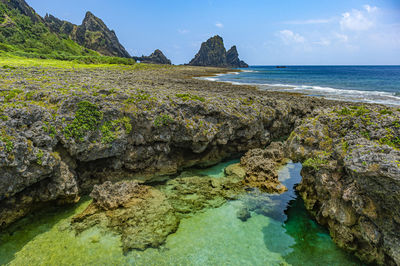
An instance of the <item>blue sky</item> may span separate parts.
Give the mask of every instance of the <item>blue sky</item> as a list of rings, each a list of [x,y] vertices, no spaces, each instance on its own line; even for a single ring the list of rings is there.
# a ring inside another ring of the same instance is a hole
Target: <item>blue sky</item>
[[[176,64],[187,63],[192,59],[203,41],[216,34],[221,35],[224,39],[226,48],[236,44],[241,58],[252,65],[283,65],[380,64],[400,64],[400,0],[286,0],[282,1],[274,0],[149,0],[145,1],[129,0],[26,0],[42,16],[48,13],[77,24],[81,23],[86,11],[90,11],[102,19],[110,28],[115,30],[120,41],[131,55],[147,55],[156,49],[160,49]]]

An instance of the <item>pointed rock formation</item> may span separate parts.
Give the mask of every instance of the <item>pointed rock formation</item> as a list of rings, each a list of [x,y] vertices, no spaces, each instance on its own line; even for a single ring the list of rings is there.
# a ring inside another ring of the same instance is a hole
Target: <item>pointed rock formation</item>
[[[227,67],[226,54],[226,50],[224,46],[223,40],[220,36],[216,35],[205,42],[203,42],[199,51],[195,56],[190,62],[189,65],[198,66],[206,66],[223,67]]]
[[[82,24],[78,26],[66,21],[61,20],[51,15],[46,15],[44,19],[49,28],[54,32],[58,34],[64,34],[68,36],[79,44],[85,47],[96,51],[104,55],[120,57],[130,57],[129,53],[125,49],[120,43],[114,31],[109,29],[101,19],[95,16],[91,12],[87,12]]]
[[[157,49],[149,56],[135,57],[132,58],[136,60],[136,61],[140,61],[142,63],[161,64],[164,64],[171,65],[171,61],[163,54],[161,50]]]
[[[189,65],[196,66],[228,67],[237,68],[242,67],[249,67],[245,62],[239,60],[237,50],[235,45],[227,52],[224,46],[223,40],[220,36],[216,35],[205,42],[203,42],[199,51],[194,58],[190,61]]]
[[[235,45],[233,46],[232,46],[230,50],[226,53],[227,63],[229,66],[241,68],[245,68],[249,67],[248,64],[243,61],[239,59],[239,55],[237,51],[237,47]]]

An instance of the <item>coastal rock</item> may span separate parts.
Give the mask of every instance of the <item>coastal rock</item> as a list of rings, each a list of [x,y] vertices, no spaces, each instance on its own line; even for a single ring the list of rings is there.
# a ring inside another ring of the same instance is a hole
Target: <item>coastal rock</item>
[[[120,43],[114,31],[109,29],[100,18],[94,16],[91,12],[87,12],[81,25],[77,26],[67,21],[63,21],[51,15],[46,15],[44,19],[45,22],[52,31],[58,34],[64,34],[81,45],[89,49],[91,49],[107,56],[124,57],[130,58],[129,54]]]
[[[137,61],[141,61],[139,62],[143,63],[160,64],[171,65],[171,61],[163,54],[161,50],[157,49],[149,56],[135,57],[132,58],[136,60]]]
[[[238,87],[189,78],[195,75],[211,74],[222,69],[193,68],[188,66],[146,70],[136,69],[122,72],[111,68],[81,69],[77,71],[70,69],[38,71],[38,68],[0,69],[4,76],[3,90],[0,94],[0,171],[5,174],[0,176],[0,225],[5,226],[46,204],[75,202],[81,194],[89,194],[94,186],[109,181],[116,182],[129,179],[145,182],[164,181],[185,168],[195,166],[205,167],[218,163],[225,158],[267,145],[273,140],[290,134],[297,121],[311,111],[311,107],[328,104],[323,100],[310,103],[307,97],[290,96],[280,97],[266,96],[250,87]],[[28,83],[25,77],[38,77]],[[238,170],[235,176],[243,176]],[[74,89],[64,90],[67,85]]]
[[[399,140],[400,132],[399,121],[400,115],[398,110],[386,108],[367,108],[363,106],[355,106],[317,111],[318,115],[304,120],[294,131],[287,142],[289,157],[303,162],[302,181],[297,188],[304,201],[307,208],[320,224],[327,226],[335,242],[341,247],[353,252],[365,262],[383,265],[400,265],[400,259],[400,206],[400,164]]]
[[[105,210],[110,210],[115,209],[121,206],[123,206],[133,198],[138,196],[142,189],[137,182],[124,182],[113,184],[109,181],[108,181],[101,185],[95,185],[92,192],[91,192],[90,196],[98,206]]]
[[[227,51],[226,56],[227,61],[227,65],[233,68],[248,68],[249,66],[248,64],[243,61],[239,59],[239,55],[236,46],[232,46],[230,50]]]
[[[86,210],[74,217],[72,223],[73,228],[79,233],[96,225],[104,229],[110,229],[120,234],[124,251],[135,249],[143,250],[149,247],[157,247],[164,243],[167,236],[176,231],[179,224],[179,220],[175,214],[174,210],[160,191],[151,187],[139,185],[135,182],[126,181],[121,183],[113,184],[108,182],[100,186],[96,186],[91,195],[94,197],[94,201],[88,206]],[[108,196],[112,197],[109,200]]]
[[[189,65],[196,66],[201,66],[224,67],[234,68],[243,67],[248,67],[248,65],[242,61],[239,60],[237,50],[235,45],[227,52],[224,46],[223,39],[217,35],[202,43],[200,50],[190,62]]]
[[[282,143],[274,142],[265,149],[255,149],[251,150],[244,155],[241,159],[240,165],[245,169],[246,175],[244,179],[245,184],[250,187],[255,187],[267,192],[272,193],[282,193],[288,190],[284,185],[279,182],[278,177],[277,169],[284,161],[284,154],[283,147]]]

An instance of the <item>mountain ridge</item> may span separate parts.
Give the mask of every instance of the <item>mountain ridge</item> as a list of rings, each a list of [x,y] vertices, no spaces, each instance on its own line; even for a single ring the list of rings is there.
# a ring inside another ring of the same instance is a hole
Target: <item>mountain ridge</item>
[[[131,58],[129,54],[119,41],[114,31],[109,29],[103,21],[88,11],[80,26],[76,25],[70,22],[59,19],[52,15],[47,14],[43,19],[25,0],[0,0],[0,17],[4,22],[0,24],[0,49],[7,52],[18,50],[24,54],[35,53],[40,55],[55,54],[57,58],[68,56],[98,56],[97,52],[102,55],[114,57]]]

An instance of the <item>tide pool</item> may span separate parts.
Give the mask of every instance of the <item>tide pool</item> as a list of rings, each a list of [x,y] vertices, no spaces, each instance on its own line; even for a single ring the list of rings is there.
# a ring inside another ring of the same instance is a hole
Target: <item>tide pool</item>
[[[69,224],[72,217],[85,209],[91,200],[85,197],[77,206],[62,209],[56,208],[36,213],[27,217],[0,234],[0,265],[7,265],[361,265],[359,261],[335,246],[327,231],[312,220],[307,213],[302,202],[295,193],[293,186],[301,180],[300,171],[302,165],[290,163],[280,170],[279,175],[280,179],[290,190],[280,195],[272,195],[255,191],[243,195],[237,200],[228,202],[218,208],[206,209],[188,218],[182,219],[178,231],[168,237],[165,244],[159,249],[150,248],[143,251],[134,250],[123,255],[119,236],[110,232],[105,232],[96,227],[77,235],[70,228]],[[219,178],[225,166],[238,161],[232,161],[219,164],[209,169],[195,170]],[[244,222],[237,218],[237,211],[244,207],[251,209],[251,217]]]

